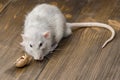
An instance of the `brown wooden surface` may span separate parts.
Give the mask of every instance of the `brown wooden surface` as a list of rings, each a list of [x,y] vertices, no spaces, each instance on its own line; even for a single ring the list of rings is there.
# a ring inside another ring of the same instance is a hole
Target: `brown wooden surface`
[[[84,28],[75,30],[71,36],[67,38],[62,40],[58,47],[53,53],[53,54],[48,55],[42,62],[36,61],[32,61],[30,65],[23,68],[16,68],[13,63],[17,60],[16,59],[24,54],[23,50],[19,44],[22,40],[20,35],[22,31],[22,27],[24,23],[24,19],[26,14],[33,9],[33,7],[41,3],[48,3],[56,5],[60,8],[64,14],[68,14],[72,15],[72,18],[66,20],[70,22],[74,22],[97,21],[107,23],[108,23],[108,19],[112,19],[115,20],[120,21],[120,0],[0,0],[0,80],[120,80],[120,30],[120,25],[117,25],[111,24],[116,31],[116,36],[113,41],[108,44],[104,49],[101,48],[102,44],[109,38],[111,34],[108,30],[101,28]]]

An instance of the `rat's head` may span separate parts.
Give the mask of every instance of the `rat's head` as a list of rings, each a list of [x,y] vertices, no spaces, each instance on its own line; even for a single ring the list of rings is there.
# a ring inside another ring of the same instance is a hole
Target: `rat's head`
[[[44,56],[48,54],[51,43],[50,44],[51,35],[50,37],[50,32],[45,32],[41,34],[31,35],[27,35],[23,34],[21,35],[23,39],[23,42],[21,43],[20,44],[24,47],[26,52],[30,55],[36,60],[41,60],[45,57]]]

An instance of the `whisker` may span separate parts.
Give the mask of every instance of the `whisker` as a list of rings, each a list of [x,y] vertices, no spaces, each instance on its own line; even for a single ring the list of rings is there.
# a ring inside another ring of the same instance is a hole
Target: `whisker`
[[[66,50],[64,49],[54,49],[57,50]]]

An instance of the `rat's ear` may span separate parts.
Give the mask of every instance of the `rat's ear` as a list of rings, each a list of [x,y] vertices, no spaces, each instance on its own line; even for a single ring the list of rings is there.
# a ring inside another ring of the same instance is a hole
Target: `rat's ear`
[[[44,32],[43,35],[45,38],[49,38],[50,36],[50,32],[48,31],[46,32]]]
[[[23,34],[21,34],[23,40],[28,40],[28,37]]]

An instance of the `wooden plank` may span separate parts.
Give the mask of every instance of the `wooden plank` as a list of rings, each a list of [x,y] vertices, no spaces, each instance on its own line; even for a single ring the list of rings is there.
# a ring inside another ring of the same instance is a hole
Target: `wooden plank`
[[[120,11],[120,5],[119,7],[120,3],[120,0],[118,0],[117,2],[116,0],[116,4],[114,9],[109,17],[111,19],[115,19],[120,21],[120,13],[119,15]]]

